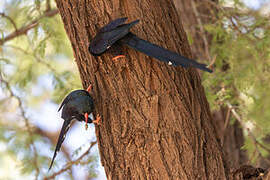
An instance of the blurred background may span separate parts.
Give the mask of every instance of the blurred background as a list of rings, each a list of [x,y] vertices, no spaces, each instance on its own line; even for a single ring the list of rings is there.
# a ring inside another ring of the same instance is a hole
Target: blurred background
[[[107,179],[100,163],[96,141],[94,125],[86,130],[83,123],[75,122],[69,131],[60,151],[57,156],[52,169],[48,173],[48,167],[52,157],[63,120],[57,110],[63,98],[72,90],[82,88],[79,73],[73,55],[72,49],[64,29],[54,1],[50,0],[0,0],[0,163],[0,180],[31,179]],[[269,20],[270,0],[174,0],[177,11],[180,13],[192,50],[195,59],[210,65],[215,70],[213,74],[205,73],[201,74],[202,79],[213,116],[220,141],[230,159],[231,165],[236,167],[242,164],[252,164],[259,167],[268,168],[270,164],[270,93],[270,25]]]

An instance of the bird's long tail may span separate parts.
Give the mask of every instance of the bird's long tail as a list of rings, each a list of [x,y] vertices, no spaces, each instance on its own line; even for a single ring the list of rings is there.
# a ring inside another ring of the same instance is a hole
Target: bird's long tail
[[[182,56],[174,52],[168,50],[156,45],[144,40],[139,38],[135,35],[132,33],[130,33],[124,37],[121,41],[123,43],[129,46],[130,47],[135,49],[147,55],[155,58],[161,61],[166,62],[175,66],[180,65],[184,67],[189,67],[189,66],[197,68],[211,73],[213,71],[205,66],[207,66],[207,65],[199,63],[195,61]]]
[[[62,126],[60,134],[58,140],[54,154],[49,168],[48,170],[50,170],[53,164],[55,158],[60,149],[63,142],[65,138],[66,134],[69,129],[71,124],[71,120],[64,120],[64,122]]]

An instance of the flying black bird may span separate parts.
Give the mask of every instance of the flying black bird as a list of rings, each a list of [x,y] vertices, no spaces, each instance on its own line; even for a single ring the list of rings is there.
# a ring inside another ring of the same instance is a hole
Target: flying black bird
[[[58,110],[59,112],[62,108],[62,113],[61,118],[65,119],[64,120],[58,140],[54,154],[49,169],[50,170],[53,164],[55,158],[57,154],[60,149],[63,142],[65,138],[66,134],[69,129],[71,125],[71,121],[75,119],[79,121],[85,121],[86,123],[86,129],[87,127],[87,123],[94,123],[99,124],[100,119],[102,118],[98,115],[97,114],[96,120],[92,120],[89,115],[93,112],[94,108],[94,103],[93,99],[89,94],[91,90],[92,86],[91,85],[87,88],[87,92],[86,90],[77,90],[73,91],[67,95],[60,106]]]
[[[183,67],[187,67],[191,66],[211,73],[213,71],[205,66],[207,65],[199,63],[195,61],[182,56],[178,54],[144,40],[139,38],[134,34],[130,32],[130,28],[139,22],[139,19],[127,24],[124,24],[127,19],[126,17],[124,18],[120,18],[113,21],[103,27],[99,30],[97,34],[90,43],[89,50],[92,55],[97,56],[102,54],[114,44],[117,42],[124,44],[149,56],[157,59],[170,65],[176,66],[180,65]]]

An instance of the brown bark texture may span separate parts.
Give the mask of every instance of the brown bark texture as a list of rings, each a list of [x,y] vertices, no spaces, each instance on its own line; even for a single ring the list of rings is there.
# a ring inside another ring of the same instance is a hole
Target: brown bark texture
[[[102,117],[102,125],[96,127],[96,132],[102,164],[109,179],[179,179],[183,180],[200,179],[226,179],[227,172],[222,157],[222,152],[210,120],[211,116],[208,105],[198,72],[193,68],[185,69],[178,67],[173,67],[157,61],[129,48],[120,46],[118,50],[125,54],[126,58],[115,62],[111,60],[113,56],[108,52],[100,57],[92,57],[88,51],[88,44],[99,28],[115,18],[126,16],[131,21],[139,18],[141,22],[131,30],[142,38],[191,58],[191,52],[180,20],[172,1],[166,0],[126,0],[122,1],[96,0],[87,1],[77,0],[70,1],[66,0],[56,0],[65,28],[72,45],[84,88],[92,82],[94,89],[94,95],[96,110]]]

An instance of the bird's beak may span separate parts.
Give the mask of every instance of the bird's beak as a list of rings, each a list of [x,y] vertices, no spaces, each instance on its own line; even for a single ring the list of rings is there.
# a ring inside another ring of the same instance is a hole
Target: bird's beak
[[[86,122],[85,127],[87,131],[88,126],[87,122],[88,124],[88,113],[86,113],[84,114],[85,120],[85,124]]]
[[[90,93],[92,89],[92,85],[90,84],[87,89],[88,92]]]

